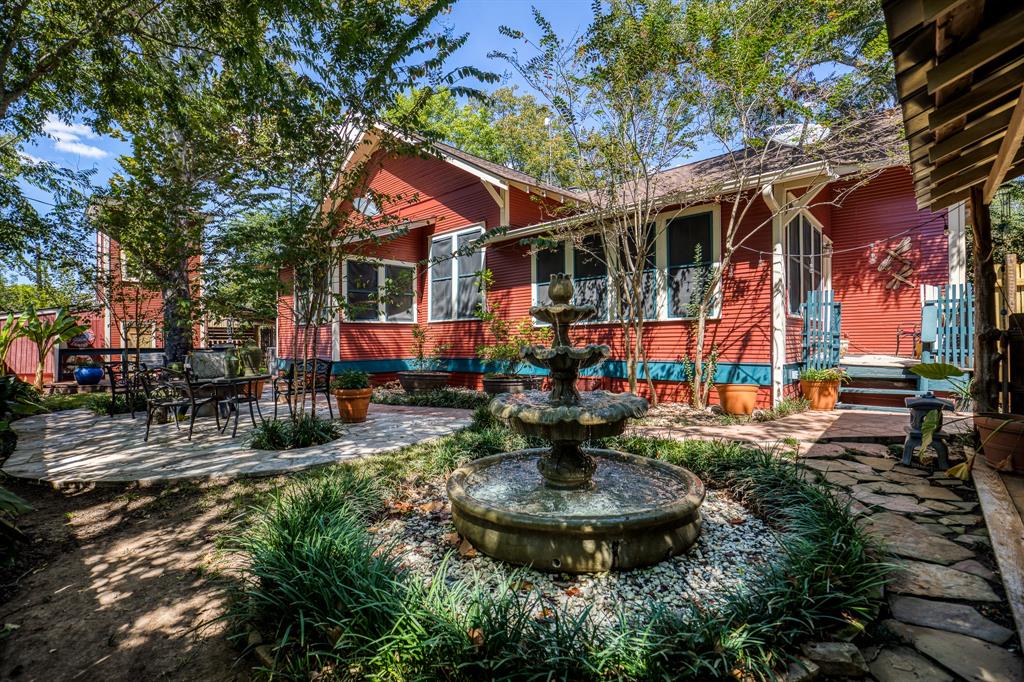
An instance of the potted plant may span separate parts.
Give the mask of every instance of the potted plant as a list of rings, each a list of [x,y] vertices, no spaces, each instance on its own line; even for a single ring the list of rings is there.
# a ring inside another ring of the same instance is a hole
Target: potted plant
[[[101,364],[90,359],[76,363],[73,375],[78,385],[87,386],[97,385],[105,375]]]
[[[755,384],[729,383],[715,384],[715,387],[719,398],[719,402],[723,412],[730,415],[752,415],[756,405],[756,400],[759,386]]]
[[[511,320],[501,318],[499,305],[493,303],[488,307],[480,306],[477,315],[484,323],[494,340],[492,343],[479,346],[475,352],[489,370],[483,377],[483,390],[490,395],[505,393],[518,393],[528,390],[539,389],[543,380],[540,375],[525,375],[521,373],[525,365],[521,350],[528,346],[550,343],[551,331],[549,327],[535,327],[530,319],[524,319],[515,325]]]
[[[264,363],[265,357],[263,351],[258,346],[252,345],[244,345],[238,348],[237,353],[240,365],[240,372],[243,376],[248,375],[266,375],[268,370]],[[261,378],[252,383],[245,386],[246,393],[252,388],[257,396],[262,396],[265,384],[265,379]]]
[[[372,393],[368,373],[356,370],[344,370],[331,383],[331,388],[337,404],[339,419],[348,423],[365,422]]]
[[[809,410],[820,411],[830,411],[834,409],[838,399],[839,385],[850,380],[842,368],[829,368],[813,369],[809,368],[800,371],[799,380],[802,394],[809,401]]]
[[[397,373],[400,384],[405,391],[410,393],[427,392],[443,388],[448,385],[450,378],[450,373],[442,369],[444,361],[443,355],[450,347],[446,344],[436,343],[428,356],[426,349],[427,341],[427,334],[425,329],[416,323],[412,328],[414,360],[412,364],[415,369],[402,371]]]

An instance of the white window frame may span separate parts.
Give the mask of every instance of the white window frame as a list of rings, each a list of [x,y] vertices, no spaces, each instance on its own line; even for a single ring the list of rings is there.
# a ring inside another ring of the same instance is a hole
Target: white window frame
[[[704,213],[712,213],[712,256],[711,267],[721,267],[722,232],[721,227],[721,206],[716,203],[707,203],[659,214],[655,219],[655,245],[657,318],[645,318],[645,322],[650,321],[683,321],[694,318],[673,316],[669,316],[668,267],[668,245],[667,222],[675,218]],[[619,301],[609,276],[609,318],[602,320],[591,320],[577,324],[611,324],[617,321],[612,315],[612,311],[618,309]],[[531,256],[531,297],[532,305],[538,305],[537,274],[537,259],[535,251]],[[574,254],[573,243],[566,241],[565,246],[565,274],[574,277]],[[721,319],[722,279],[718,280],[716,296],[719,301],[709,319]]]
[[[351,324],[375,324],[408,325],[416,324],[418,320],[418,288],[417,283],[418,269],[416,264],[398,260],[367,258],[352,258],[343,258],[341,265],[341,300],[347,303],[348,297],[348,284],[347,267],[349,262],[371,263],[377,266],[378,280],[378,319],[348,320],[345,315],[340,315],[342,323]],[[408,268],[413,271],[412,279],[413,311],[412,320],[386,320],[386,302],[381,294],[384,288],[386,266],[394,266]]]
[[[786,293],[786,313],[789,318],[800,318],[800,312],[791,310],[790,305],[789,287],[791,254],[789,250],[789,233],[790,225],[796,220],[801,217],[807,220],[813,229],[821,235],[822,263],[822,270],[821,289],[826,290],[832,289],[832,241],[825,233],[823,223],[815,217],[811,211],[806,209],[800,209],[789,218],[784,227],[783,233]],[[800,234],[801,250],[800,258],[804,255],[803,233],[802,229]],[[801,301],[806,302],[806,292],[802,292]],[[803,280],[801,275],[801,288]]]
[[[158,338],[158,326],[156,321],[142,319],[140,320],[124,320],[120,322],[121,332],[121,341],[125,342],[125,347],[130,348],[135,346],[129,345],[135,340],[128,338],[128,330],[129,326],[136,326],[142,329],[148,329],[153,344],[152,348],[158,348],[157,342],[163,340]]]
[[[451,274],[452,288],[451,299],[453,317],[445,319],[434,319],[432,311],[433,307],[432,276],[431,270],[434,264],[430,262],[427,269],[427,293],[426,304],[428,316],[427,322],[432,323],[480,321],[475,315],[467,317],[454,317],[458,309],[457,302],[459,273],[458,268],[458,258],[451,257]],[[483,238],[486,233],[485,224],[482,222],[456,230],[437,233],[431,236],[428,246],[427,256],[430,261],[433,243],[440,240],[452,238],[452,254],[458,250],[458,238],[462,235],[478,231]],[[481,272],[486,269],[486,244],[480,247],[481,259]],[[486,305],[485,294],[481,291],[481,304]]]

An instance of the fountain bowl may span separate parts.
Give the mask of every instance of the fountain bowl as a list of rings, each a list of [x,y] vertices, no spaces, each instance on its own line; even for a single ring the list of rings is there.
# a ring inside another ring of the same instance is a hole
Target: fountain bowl
[[[688,470],[654,459],[605,449],[586,448],[584,452],[595,460],[594,486],[580,489],[562,490],[546,486],[537,465],[549,449],[532,448],[480,458],[455,471],[448,480],[447,489],[456,528],[477,549],[494,558],[548,572],[588,573],[631,569],[660,562],[685,551],[698,539],[702,522],[700,507],[706,494],[702,481]]]

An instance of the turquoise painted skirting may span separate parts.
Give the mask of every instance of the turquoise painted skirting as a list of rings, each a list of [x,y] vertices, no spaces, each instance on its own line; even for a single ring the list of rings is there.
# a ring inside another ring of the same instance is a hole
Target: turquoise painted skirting
[[[734,363],[722,362],[717,365],[715,377],[716,383],[741,383],[771,386],[771,366],[766,363]],[[389,359],[355,360],[338,361],[334,363],[334,371],[341,371],[347,369],[357,369],[371,374],[388,373],[409,370],[414,368],[412,359],[393,358]],[[688,379],[684,365],[678,362],[666,361],[653,361],[649,363],[652,378],[657,381],[682,382]],[[483,373],[487,371],[484,363],[476,358],[452,358],[447,360],[443,370],[462,373]],[[585,376],[598,376],[625,379],[627,367],[625,362],[620,360],[609,360],[594,370],[584,370],[581,374]],[[523,369],[523,374],[544,375],[548,373],[544,370],[530,366]]]

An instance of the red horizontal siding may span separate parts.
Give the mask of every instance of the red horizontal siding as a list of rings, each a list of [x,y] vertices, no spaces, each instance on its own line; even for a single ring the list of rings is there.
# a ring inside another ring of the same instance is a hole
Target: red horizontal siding
[[[940,285],[948,282],[948,257],[944,211],[917,210],[910,171],[904,167],[885,170],[865,185],[850,192],[832,212],[833,266],[833,287],[837,300],[842,302],[842,334],[849,339],[849,353],[895,354],[896,349],[896,332],[899,327],[909,328],[920,324],[920,285]],[[909,257],[913,265],[910,286],[903,284],[895,291],[885,289],[890,276],[877,270],[887,249],[896,246],[906,235],[913,239]],[[845,183],[837,183],[836,193],[850,186]],[[906,352],[908,345],[904,343],[901,348]]]

